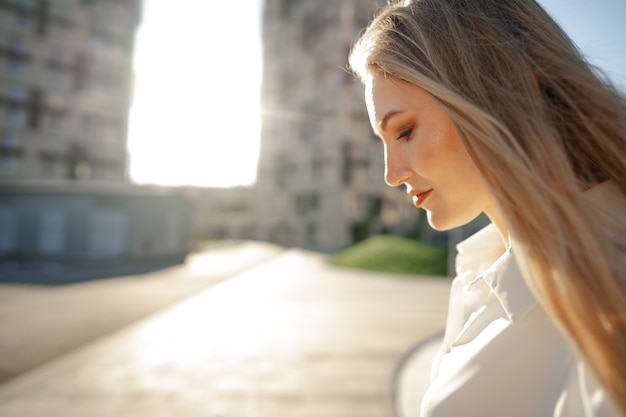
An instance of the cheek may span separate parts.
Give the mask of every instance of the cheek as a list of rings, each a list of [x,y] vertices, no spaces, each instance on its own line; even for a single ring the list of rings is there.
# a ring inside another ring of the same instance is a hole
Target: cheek
[[[438,142],[440,152],[443,154],[448,156],[450,160],[457,162],[465,159],[469,160],[469,156],[466,152],[451,122],[445,125],[445,128],[441,129],[435,136]]]
[[[454,131],[444,125],[445,128],[425,130],[421,132],[414,142],[412,151],[417,170],[421,172],[425,177],[430,177],[434,180],[442,177],[446,177],[463,169],[459,164],[465,165],[465,160],[469,158]]]

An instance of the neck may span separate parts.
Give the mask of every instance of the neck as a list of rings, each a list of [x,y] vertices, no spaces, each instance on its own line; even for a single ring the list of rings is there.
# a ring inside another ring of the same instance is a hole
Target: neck
[[[490,220],[494,223],[498,230],[504,246],[508,250],[511,246],[510,236],[507,228],[503,218],[499,210],[492,206],[489,210],[485,210],[486,215],[488,216]]]

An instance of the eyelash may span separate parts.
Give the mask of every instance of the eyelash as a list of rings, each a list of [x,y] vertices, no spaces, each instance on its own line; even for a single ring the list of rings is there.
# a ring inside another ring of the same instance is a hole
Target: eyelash
[[[399,136],[395,139],[398,140],[404,139],[406,140],[410,139],[410,137],[413,131],[413,129],[412,127],[408,129],[406,129],[399,134]]]

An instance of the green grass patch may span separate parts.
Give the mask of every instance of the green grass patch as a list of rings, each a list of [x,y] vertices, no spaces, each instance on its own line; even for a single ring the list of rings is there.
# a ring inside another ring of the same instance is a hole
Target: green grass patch
[[[440,247],[414,240],[392,235],[377,235],[369,238],[345,249],[331,256],[330,263],[339,266],[377,271],[414,275],[447,276],[447,251]]]

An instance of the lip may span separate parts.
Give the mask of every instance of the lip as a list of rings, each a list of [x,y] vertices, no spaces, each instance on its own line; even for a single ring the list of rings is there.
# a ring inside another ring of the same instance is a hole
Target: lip
[[[413,192],[410,194],[414,205],[419,208],[421,208],[424,203],[433,191],[433,189],[423,191]]]

